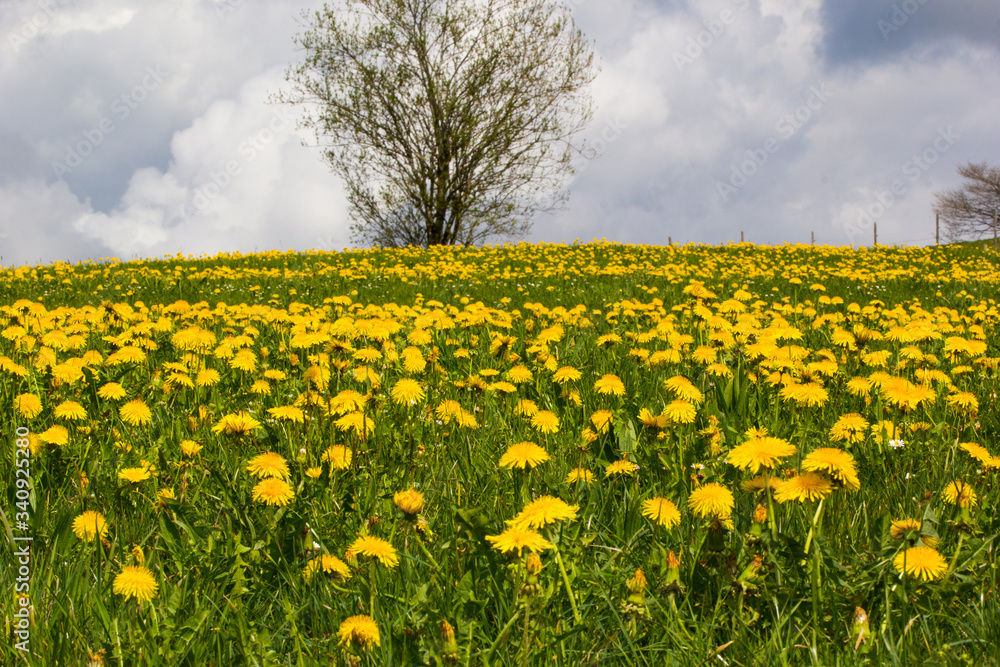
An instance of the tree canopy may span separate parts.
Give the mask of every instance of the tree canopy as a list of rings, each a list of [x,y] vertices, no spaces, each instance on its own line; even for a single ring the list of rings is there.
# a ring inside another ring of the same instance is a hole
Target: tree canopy
[[[512,238],[528,233],[534,213],[557,209],[566,199],[565,187],[573,153],[582,149],[573,139],[593,117],[588,85],[596,75],[592,47],[575,26],[566,4],[550,0],[348,0],[305,15],[309,29],[295,38],[306,58],[285,73],[291,88],[278,94],[278,101],[305,106],[304,126],[312,130],[332,170],[342,178],[354,221],[353,240],[381,247],[478,244],[492,238]]]

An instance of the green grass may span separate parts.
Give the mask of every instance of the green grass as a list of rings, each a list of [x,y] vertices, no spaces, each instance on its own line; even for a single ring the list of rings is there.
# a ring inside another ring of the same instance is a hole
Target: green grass
[[[998,455],[996,256],[977,247],[845,249],[803,246],[654,247],[588,244],[456,250],[258,255],[22,268],[1,272],[0,357],[7,359],[0,376],[0,431],[6,441],[0,475],[6,480],[0,570],[7,640],[0,647],[2,665],[85,665],[98,654],[106,665],[407,665],[852,665],[998,665],[996,472],[977,463],[957,443],[976,442]],[[773,504],[774,527],[753,528],[752,514],[767,497],[740,490],[749,475],[726,462],[725,454],[761,426],[799,449],[778,468],[793,470],[817,447],[845,447],[856,460],[861,490],[837,490],[818,503]],[[578,517],[546,530],[559,552],[546,550],[536,579],[519,558],[497,552],[486,540],[541,494],[579,506]],[[804,355],[784,369],[803,382],[811,375],[823,382],[830,399],[818,408],[798,407],[766,379],[774,367],[747,349],[783,322],[802,333],[778,347],[801,346]],[[873,389],[866,400],[847,391],[847,380],[879,370],[917,382],[916,368],[943,371],[956,389],[934,383],[935,401],[905,413]],[[313,397],[326,401],[348,388],[367,393],[374,433],[363,439],[314,406],[302,425],[269,417],[266,409]],[[900,576],[892,562],[906,541],[891,539],[891,520],[917,518],[949,564],[948,573],[931,583]],[[339,557],[365,531],[391,541],[400,561],[393,569],[359,558],[350,579],[302,575],[308,559],[325,552]],[[55,329],[80,338],[78,347],[52,347],[57,364],[96,349],[102,359],[128,343],[146,349],[145,361],[115,365],[93,361],[77,383],[56,382],[41,338]],[[247,460],[268,450],[287,458],[296,499],[285,508],[254,503]],[[674,397],[662,382],[673,375],[687,376],[705,395],[694,423],[647,429],[637,417],[644,407],[656,416]],[[30,656],[14,648],[15,536],[32,536]],[[16,427],[38,434],[58,423],[69,428],[68,444],[42,447],[30,460],[30,499],[19,509],[14,464]],[[734,491],[733,529],[720,532],[686,506],[693,489],[711,481]],[[834,328],[882,333],[924,318],[934,323],[936,335],[910,342],[885,337],[851,352],[832,342]],[[857,443],[830,442],[830,427],[847,412],[907,429],[899,450],[874,430]],[[160,586],[154,599],[141,605],[112,590],[137,545]],[[337,644],[342,620],[360,613],[375,618],[382,642],[367,652]],[[553,457],[529,473],[497,467],[509,444],[536,441]],[[741,320],[719,308],[743,288],[752,321],[729,348],[711,333]],[[428,537],[393,504],[393,494],[413,484],[424,493]],[[640,514],[643,499],[667,497],[681,509],[681,524],[667,531]],[[212,430],[224,415],[250,409],[263,426],[251,436],[233,437]],[[542,435],[514,408],[521,398],[559,415],[559,432]],[[216,342],[203,354],[188,358],[173,335],[194,324],[214,333]],[[72,521],[88,509],[108,519],[107,543],[77,539]],[[174,364],[219,370],[219,384],[186,388],[170,379]],[[252,373],[233,368],[219,347],[243,334],[258,363]],[[469,387],[498,381],[516,363],[529,367],[534,377],[511,394]],[[419,378],[428,397],[415,405],[397,405],[388,392],[403,376]],[[355,380],[353,351],[371,347],[384,355],[371,365],[382,386]],[[945,502],[942,491],[954,479],[973,485],[979,503],[965,510]],[[986,354],[966,358],[946,353],[947,337],[977,338],[987,342]],[[335,471],[320,456],[332,444],[347,444],[356,454],[351,470]],[[117,407],[138,397],[153,411],[149,425],[130,426]],[[434,411],[449,399],[476,417],[476,429],[449,423]],[[650,368],[634,350],[663,350],[683,345],[682,361]],[[699,345],[713,346],[732,376],[714,375],[691,355]],[[151,480],[129,485],[117,473],[144,460],[156,468]],[[14,410],[16,396],[39,395],[45,409],[31,420]],[[947,397],[960,389],[978,397],[977,415],[950,408]],[[397,355],[407,346],[420,347],[428,367],[407,372]],[[328,330],[329,341],[307,348],[292,347],[302,328]],[[627,388],[622,397],[597,393],[594,380],[616,374]],[[88,417],[75,423],[53,413],[64,399],[81,403]],[[624,457],[640,465],[634,476],[605,477],[604,467]],[[869,617],[867,640],[855,649],[852,620],[859,606]],[[611,410],[613,426],[588,443],[594,411]],[[551,381],[553,366],[573,366],[584,376],[568,386]],[[265,395],[250,390],[265,369],[285,371]],[[832,350],[839,368],[828,377],[806,369]],[[566,474],[579,465],[595,472],[594,484],[565,484]],[[123,402],[100,398],[96,391],[113,380],[127,389]],[[350,327],[348,321],[396,320],[397,331]],[[649,585],[636,597],[626,584],[642,568]],[[865,364],[862,354],[888,350],[885,369]],[[329,361],[329,380],[316,384],[304,373]],[[183,439],[205,446],[197,458],[180,454]],[[696,280],[716,295],[698,299],[688,288]],[[717,455],[705,430],[715,422],[721,437]],[[904,363],[908,344],[932,358]],[[415,328],[431,333],[427,344],[406,339]],[[441,633],[445,621],[454,628],[457,651]],[[516,339],[498,351],[490,343],[500,335]],[[18,530],[15,515],[29,513],[28,530]],[[538,341],[558,324],[559,340]],[[174,490],[174,500],[156,498],[164,487]],[[669,329],[692,338],[677,344]],[[598,343],[613,332],[622,342]]]

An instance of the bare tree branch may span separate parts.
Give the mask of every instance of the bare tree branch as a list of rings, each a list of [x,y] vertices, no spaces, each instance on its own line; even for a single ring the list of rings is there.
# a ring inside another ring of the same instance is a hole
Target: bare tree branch
[[[993,234],[994,218],[1000,205],[1000,167],[991,166],[986,163],[971,163],[958,167],[958,173],[967,181],[959,188],[951,189],[936,193],[934,211],[938,213],[945,228],[946,236],[952,240],[979,238]]]

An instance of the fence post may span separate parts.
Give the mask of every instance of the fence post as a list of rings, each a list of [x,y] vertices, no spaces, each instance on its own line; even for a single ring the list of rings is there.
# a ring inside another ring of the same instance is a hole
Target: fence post
[[[936,220],[935,224],[936,228],[935,233],[935,245],[939,245],[939,228],[940,214],[936,212]]]

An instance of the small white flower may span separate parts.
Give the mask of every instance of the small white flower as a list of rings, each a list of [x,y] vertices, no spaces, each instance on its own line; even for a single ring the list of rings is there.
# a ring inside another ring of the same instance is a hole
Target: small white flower
[[[888,444],[893,448],[897,449],[901,448],[905,446],[905,441],[900,439],[898,440],[890,440]]]

